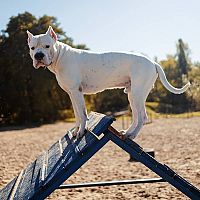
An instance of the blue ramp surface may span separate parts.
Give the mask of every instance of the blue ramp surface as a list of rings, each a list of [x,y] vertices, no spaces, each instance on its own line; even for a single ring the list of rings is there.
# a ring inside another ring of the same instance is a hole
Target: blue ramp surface
[[[14,179],[4,188],[0,192],[0,200],[14,199],[18,200],[37,199],[37,200],[46,198],[48,196],[56,189],[88,160],[100,149],[110,140],[108,135],[104,135],[101,139],[97,138],[113,123],[114,118],[99,114],[95,113],[91,113],[89,116],[89,120],[87,124],[87,132],[81,139],[77,139],[73,137],[73,129],[67,132],[67,134],[54,144],[50,148],[49,150],[45,152],[41,155],[25,169]]]

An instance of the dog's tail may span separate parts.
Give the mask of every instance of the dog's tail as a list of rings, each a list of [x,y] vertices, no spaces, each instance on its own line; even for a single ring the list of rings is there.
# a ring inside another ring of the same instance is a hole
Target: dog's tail
[[[159,64],[155,63],[155,66],[160,79],[165,88],[171,92],[175,94],[179,94],[183,93],[187,90],[190,85],[190,82],[187,83],[184,87],[180,88],[176,88],[171,85],[168,81],[166,77],[165,73],[161,66]]]

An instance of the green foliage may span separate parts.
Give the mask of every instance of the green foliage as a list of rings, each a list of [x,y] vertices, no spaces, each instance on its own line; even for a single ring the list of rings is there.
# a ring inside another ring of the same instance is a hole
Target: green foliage
[[[192,107],[194,111],[195,110],[199,111],[200,109],[200,64],[196,63],[198,64],[195,64],[195,65],[191,67],[191,69],[188,74],[189,79],[191,83],[191,86],[188,92],[187,93],[187,98],[190,99],[191,103],[191,109]]]
[[[178,40],[177,49],[177,54],[178,60],[177,67],[178,67],[180,71],[180,76],[181,74],[184,75],[188,75],[188,71],[189,63],[188,65],[189,59],[189,55],[190,51],[187,44],[182,41],[184,40],[180,39]]]
[[[42,69],[36,70],[32,67],[32,61],[29,55],[29,51],[27,43],[27,37],[26,30],[30,30],[34,34],[45,33],[49,25],[53,27],[61,40],[73,46],[73,40],[65,35],[64,31],[60,28],[56,18],[51,16],[44,16],[38,19],[29,13],[26,12],[17,16],[11,17],[6,29],[0,37],[0,115],[1,124],[11,124],[16,123],[20,124],[36,122],[51,121],[61,118],[60,111],[71,107],[71,104],[67,94],[63,91],[62,91],[58,85],[54,75],[47,70],[44,72]],[[86,48],[83,44],[79,47]]]
[[[188,73],[190,73],[191,67],[191,63],[189,57],[189,53],[190,51],[187,44],[184,43],[182,39],[178,40],[177,48],[177,52],[175,56],[168,56],[167,59],[160,62],[166,74],[167,78],[172,85],[178,88],[181,87],[188,82]],[[158,108],[159,112],[166,113],[180,113],[188,111],[193,110],[191,98],[189,98],[188,93],[188,92],[178,95],[173,94],[166,90],[160,82],[159,78],[156,82],[154,90],[151,93],[148,99],[150,101],[154,101],[159,102]]]
[[[128,105],[127,95],[123,92],[124,91],[120,89],[116,89],[114,90],[107,90],[101,93],[99,93],[94,96],[94,100],[95,110],[99,112],[104,112],[104,113],[109,111],[114,112],[123,110],[127,109]]]

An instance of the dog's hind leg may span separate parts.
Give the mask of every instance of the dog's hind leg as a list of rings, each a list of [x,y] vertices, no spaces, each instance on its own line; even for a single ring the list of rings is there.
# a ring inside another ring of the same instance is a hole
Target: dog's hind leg
[[[128,100],[129,100],[133,116],[133,122],[126,132],[125,136],[130,138],[133,139],[137,136],[140,130],[145,123],[148,119],[145,106],[145,102],[148,95],[152,88],[153,84],[154,84],[157,77],[157,74],[154,65],[151,63],[143,63],[140,67],[143,69],[138,76],[133,78],[131,81],[131,89],[128,93]]]
[[[147,120],[147,116],[145,107],[144,103],[145,103],[143,98],[139,91],[137,92],[136,90],[135,92],[131,91],[128,94],[128,99],[130,103],[131,108],[133,117],[133,122],[126,132],[125,135],[125,137],[130,137],[128,138],[134,139],[138,134],[140,130],[144,124]]]

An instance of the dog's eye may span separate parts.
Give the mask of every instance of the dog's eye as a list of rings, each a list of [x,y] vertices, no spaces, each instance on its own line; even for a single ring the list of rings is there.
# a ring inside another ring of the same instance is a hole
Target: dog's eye
[[[47,48],[48,48],[51,46],[49,45],[44,46]]]
[[[31,47],[31,50],[34,50],[35,48],[36,47]]]

